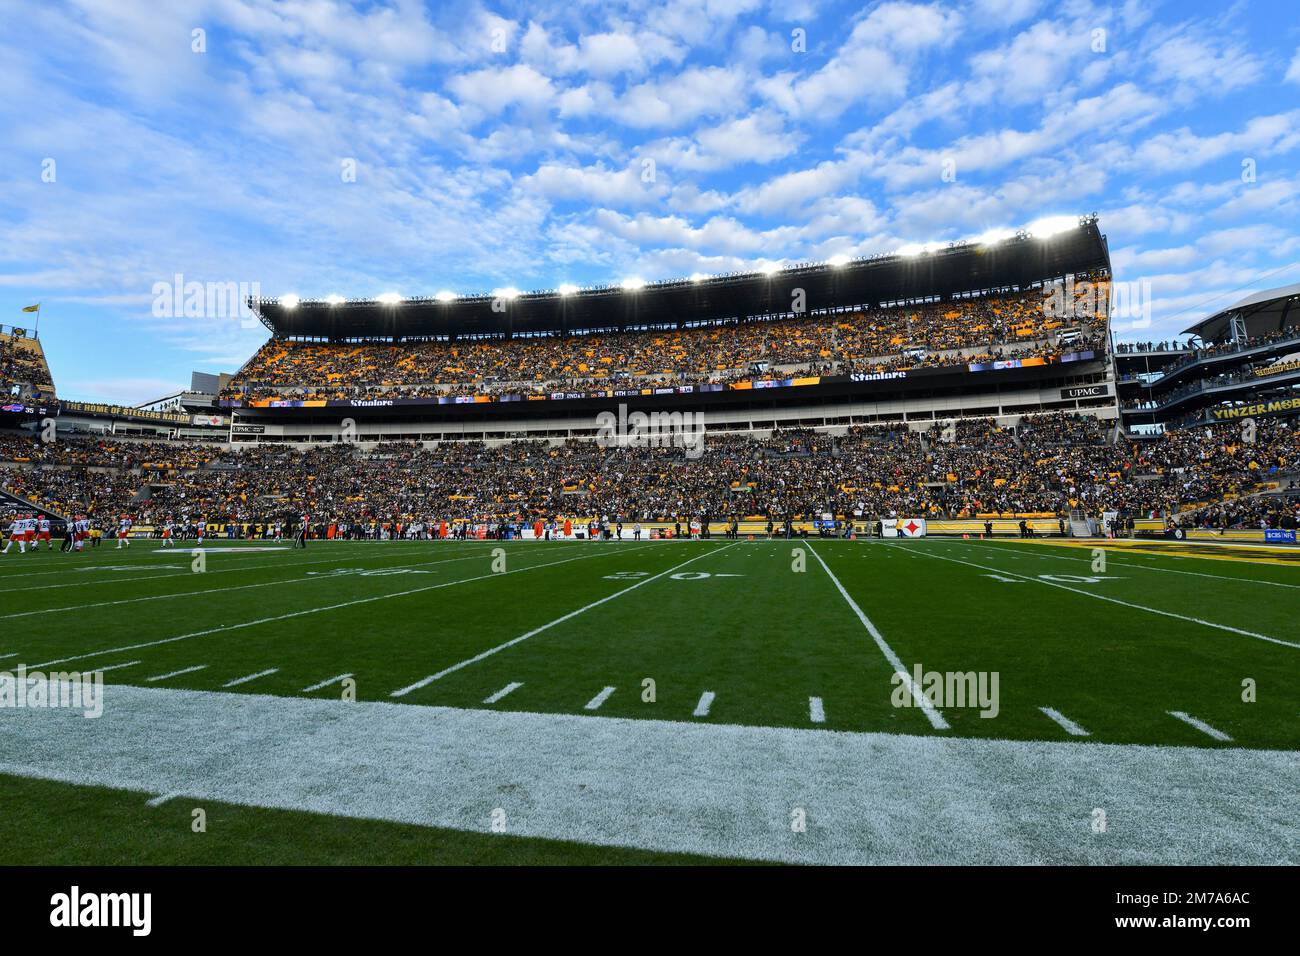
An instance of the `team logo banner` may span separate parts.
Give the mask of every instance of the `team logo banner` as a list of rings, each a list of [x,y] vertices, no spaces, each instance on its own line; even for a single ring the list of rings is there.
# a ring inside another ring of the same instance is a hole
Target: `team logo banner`
[[[926,518],[888,518],[881,520],[882,537],[901,537],[916,538],[923,537],[927,534]]]

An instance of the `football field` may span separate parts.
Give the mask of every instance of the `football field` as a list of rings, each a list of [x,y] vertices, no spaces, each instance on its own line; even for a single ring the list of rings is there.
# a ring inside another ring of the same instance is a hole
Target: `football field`
[[[109,543],[80,555],[9,553],[0,560],[0,671],[104,673],[103,716],[40,706],[0,707],[0,833],[34,862],[444,862],[1213,863],[1300,862],[1300,551],[964,540],[715,540],[686,542],[317,542],[304,552],[260,542],[210,542],[201,555],[138,538],[124,551]],[[194,833],[194,810],[202,808],[207,829]]]

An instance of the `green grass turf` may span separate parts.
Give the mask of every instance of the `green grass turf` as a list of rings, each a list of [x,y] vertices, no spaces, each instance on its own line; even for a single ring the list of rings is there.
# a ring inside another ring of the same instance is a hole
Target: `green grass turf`
[[[178,798],[152,808],[136,793],[0,775],[0,837],[8,847],[23,848],[8,856],[7,863],[67,866],[156,865],[715,865],[735,862],[712,857],[642,851],[485,833],[475,833]],[[204,810],[206,830],[198,834],[192,829],[196,807]]]
[[[1093,575],[1089,551],[1002,540],[709,542],[571,543],[517,542],[323,542],[302,551],[243,552],[216,541],[206,552],[206,573],[191,572],[189,550],[158,554],[156,542],[139,540],[122,552],[108,544],[82,555],[10,553],[0,560],[0,669],[64,660],[50,669],[90,669],[140,661],[105,674],[108,682],[211,691],[258,670],[278,669],[229,692],[289,695],[338,674],[354,674],[359,699],[574,714],[607,685],[617,689],[599,708],[599,716],[1033,740],[1072,740],[1038,708],[1051,706],[1091,732],[1091,742],[1300,749],[1300,649],[1144,610],[1157,609],[1300,645],[1300,568],[1109,550],[1105,581],[1044,583],[1040,575]],[[814,555],[815,550],[909,669],[998,672],[1001,711],[987,720],[973,708],[941,708],[952,729],[935,732],[920,709],[892,707],[892,668]],[[592,854],[548,846],[510,857],[520,862],[557,856],[590,863]],[[1226,745],[1167,715],[1182,710],[1233,736]],[[155,832],[123,823],[122,846],[149,844]],[[125,804],[136,815],[140,799],[87,791],[86,800]],[[359,859],[342,836],[321,843],[337,859]],[[231,810],[253,832],[276,813]],[[478,859],[480,843],[467,837],[446,859]],[[458,664],[446,675],[395,699],[391,693]],[[493,706],[481,701],[513,681],[524,685]],[[707,718],[692,715],[704,691],[717,695]],[[824,701],[825,723],[810,723],[809,697]],[[202,669],[155,683],[145,678],[200,665]],[[1242,681],[1255,680],[1258,701],[1242,702]],[[492,564],[497,548],[504,550],[505,574]],[[646,680],[654,681],[654,701],[643,699]],[[29,824],[49,800],[25,811]],[[311,694],[338,697],[338,685]],[[354,823],[329,821],[342,834]]]

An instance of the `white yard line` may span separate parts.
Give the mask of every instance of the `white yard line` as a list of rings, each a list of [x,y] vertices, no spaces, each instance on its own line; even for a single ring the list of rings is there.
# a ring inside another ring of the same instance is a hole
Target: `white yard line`
[[[594,697],[584,705],[584,709],[591,711],[599,709],[608,698],[615,692],[616,688],[612,686],[606,686]]]
[[[707,720],[666,721],[575,713],[541,714],[494,708],[453,708],[360,701],[346,706],[316,697],[189,691],[115,684],[101,719],[85,720],[78,709],[0,709],[0,773],[124,791],[143,801],[161,794],[182,794],[185,799],[489,833],[492,807],[504,808],[512,836],[730,858],[813,864],[1189,865],[1300,864],[1300,773],[1295,752],[1216,746],[1167,746],[975,739],[946,735],[831,732],[821,725],[790,728],[731,725]],[[1124,822],[1098,837],[1087,824],[1090,807],[1124,807]],[[793,833],[789,821],[796,806],[807,811],[807,832]],[[364,773],[339,773],[339,767],[367,767]]]
[[[1136,564],[1113,560],[1108,556],[1106,562],[1108,566],[1131,568],[1155,572],[1202,577],[1215,580],[1271,586],[1289,589],[1300,589],[1300,584],[1292,584],[1267,580],[1214,574]],[[1036,551],[1025,551],[1025,555],[1039,558],[1089,563],[1090,559],[1086,557],[1075,557],[1067,555],[1040,553]],[[989,545],[985,545],[972,541],[953,541],[949,543],[964,545],[970,547],[980,547],[986,550],[1006,553],[1009,549]],[[1174,557],[1174,555],[1136,555],[1157,561],[1160,557]],[[1108,553],[1126,554],[1124,550],[1113,550]],[[1105,545],[1099,542],[1097,547],[1106,550]],[[1029,546],[1034,549],[1043,546]]]
[[[702,694],[693,712],[693,716],[698,717],[704,717],[708,716],[712,705],[716,695],[711,691],[705,691]]]
[[[1057,582],[1043,580],[1035,576],[1022,574],[1007,569],[987,566],[947,556],[925,552],[917,552],[920,556],[964,565],[993,573],[1014,577],[1029,582],[1057,588],[1097,600],[1248,637],[1291,648],[1300,649],[1300,643],[1290,642],[1253,632],[1218,623],[1087,591]]]
[[[18,656],[18,652],[10,652],[12,653],[0,654],[0,660],[6,659]]]
[[[1232,738],[1227,734],[1217,729],[1205,722],[1182,711],[1168,711],[1169,715],[1191,726],[1218,741],[1225,742],[1231,742]]]
[[[353,557],[359,552],[351,551],[340,553],[330,557],[304,561],[277,561],[249,564],[239,568],[231,567],[224,570],[233,572],[265,567],[294,567],[337,562],[341,560],[371,560],[375,556]],[[82,575],[92,572],[108,572],[107,566],[73,564],[82,559],[61,557],[60,561],[68,561],[62,567],[50,570],[6,574],[0,569],[0,582],[22,577],[66,574],[69,569],[79,570]],[[260,555],[250,552],[230,554],[227,549],[206,546],[202,549],[209,558],[222,557],[222,563],[236,560],[242,557],[253,558]],[[147,566],[152,563],[162,565],[162,559],[151,560],[146,557],[136,560],[123,555],[114,560],[114,566],[126,564],[139,565],[139,571],[158,570]],[[178,558],[187,559],[193,557],[192,552],[199,549],[193,546],[149,554],[167,554],[169,559]],[[499,542],[481,541],[477,542],[450,542],[437,546],[450,548],[454,546],[499,544]],[[388,554],[383,557],[396,558],[398,554]]]
[[[173,792],[158,795],[146,801],[146,807],[155,808],[181,795]]]
[[[146,681],[151,682],[155,682],[164,680],[190,673],[192,673],[206,669],[209,665],[203,664],[188,667],[178,670],[148,677]]]
[[[719,548],[714,548],[612,594],[601,598],[501,644],[495,646],[479,654],[445,668],[414,683],[391,692],[390,696],[396,698],[404,696],[448,675],[529,639],[556,626],[674,572],[700,559],[725,551],[739,542],[734,542]]]
[[[523,682],[512,682],[489,696],[481,702],[485,704],[495,704],[515,690],[523,686]]]
[[[902,677],[908,688],[912,700],[922,709],[932,726],[938,730],[947,730],[950,726],[944,716],[934,705],[915,681],[892,648],[885,640],[880,632],[852,597],[809,541],[808,548],[821,565],[838,591],[854,612],[895,672]]]
[[[260,678],[278,673],[279,668],[270,668],[264,670],[228,681],[221,686],[227,688],[238,686]]]
[[[91,673],[97,673],[110,671],[139,665],[142,661],[135,660],[132,661],[94,668]]]
[[[77,611],[103,607],[196,596],[217,592],[226,593],[248,589],[280,586],[298,583],[334,580],[334,575],[324,573],[289,579],[204,589],[193,591],[154,595],[54,608],[32,610],[0,615],[0,620],[68,611]],[[424,567],[481,558],[483,553],[474,553],[436,561],[420,562],[399,565],[394,570],[406,567]],[[383,567],[365,567],[366,572],[388,570]],[[209,574],[224,573],[221,569],[210,572],[201,572],[204,577]],[[287,570],[297,570],[295,565],[281,565]],[[250,570],[249,569],[224,569],[225,571]],[[161,577],[175,577],[178,575],[167,575]],[[105,584],[110,583],[106,581],[95,584]],[[132,580],[147,580],[139,578]]]
[[[1049,707],[1040,707],[1039,710],[1061,727],[1069,734],[1073,736],[1090,736],[1090,733],[1081,726],[1068,718],[1058,711]]]
[[[139,577],[109,578],[92,580],[87,578],[83,578],[60,584],[54,584],[34,585],[29,587],[7,588],[5,593],[15,593],[31,591],[42,591],[72,587],[84,587],[89,584],[103,585],[108,584],[120,584],[138,581],[144,581],[178,577],[194,573],[183,569],[178,569],[168,574],[150,575]],[[205,573],[214,574],[223,572],[213,571]],[[230,570],[243,570],[241,569],[226,569]]]
[[[340,682],[354,676],[352,673],[343,673],[327,679],[307,687],[302,688],[301,692],[306,693],[316,691]]]
[[[599,556],[598,554],[587,554],[498,573],[492,573],[398,592],[366,597],[331,605],[314,607],[260,619],[216,627],[171,637],[114,648],[105,649],[48,661],[33,667],[41,667],[131,650],[168,644],[184,640],[226,632],[379,601],[399,598],[415,594],[477,581],[540,569]]]
[[[823,702],[820,697],[809,697],[809,718],[812,723],[825,723],[825,712]]]

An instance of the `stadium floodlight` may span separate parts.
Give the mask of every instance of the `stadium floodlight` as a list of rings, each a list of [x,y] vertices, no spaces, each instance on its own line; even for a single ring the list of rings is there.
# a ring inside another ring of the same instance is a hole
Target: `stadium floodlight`
[[[1043,239],[1064,231],[1078,227],[1078,217],[1064,216],[1052,216],[1037,220],[1027,226],[1025,230],[1037,238]]]
[[[760,271],[766,276],[771,276],[780,271],[783,267],[780,262],[775,262],[773,263],[767,263],[762,266]]]
[[[386,305],[397,305],[402,302],[402,298],[400,294],[395,292],[387,292],[377,296],[377,301]]]
[[[1010,229],[991,229],[975,237],[972,242],[986,246],[991,246],[1007,240],[1015,238],[1016,232]]]
[[[329,305],[334,306],[342,304],[345,300],[341,295],[335,294],[331,294],[325,300]]]
[[[493,297],[499,299],[512,300],[520,296],[521,292],[517,288],[511,287],[494,289],[492,293]]]
[[[850,261],[848,256],[844,254],[838,254],[829,258],[827,262],[830,266],[838,268],[844,266]]]
[[[563,296],[575,295],[579,290],[576,285],[569,283],[563,283],[558,288],[558,293]]]
[[[708,276],[702,273],[697,272],[690,275],[690,280],[697,283],[705,280]]]
[[[940,242],[930,242],[928,243],[916,243],[908,244],[900,248],[897,252],[898,255],[911,257],[920,255],[943,248],[944,244]]]
[[[630,277],[623,280],[621,284],[621,288],[626,291],[636,291],[642,289],[646,284],[644,279],[637,277]]]
[[[282,308],[291,310],[297,308],[300,302],[299,296],[295,294],[288,294],[280,298],[279,302]]]
[[[437,301],[446,303],[454,301],[457,297],[454,292],[447,290],[443,290],[436,293],[435,298]]]

